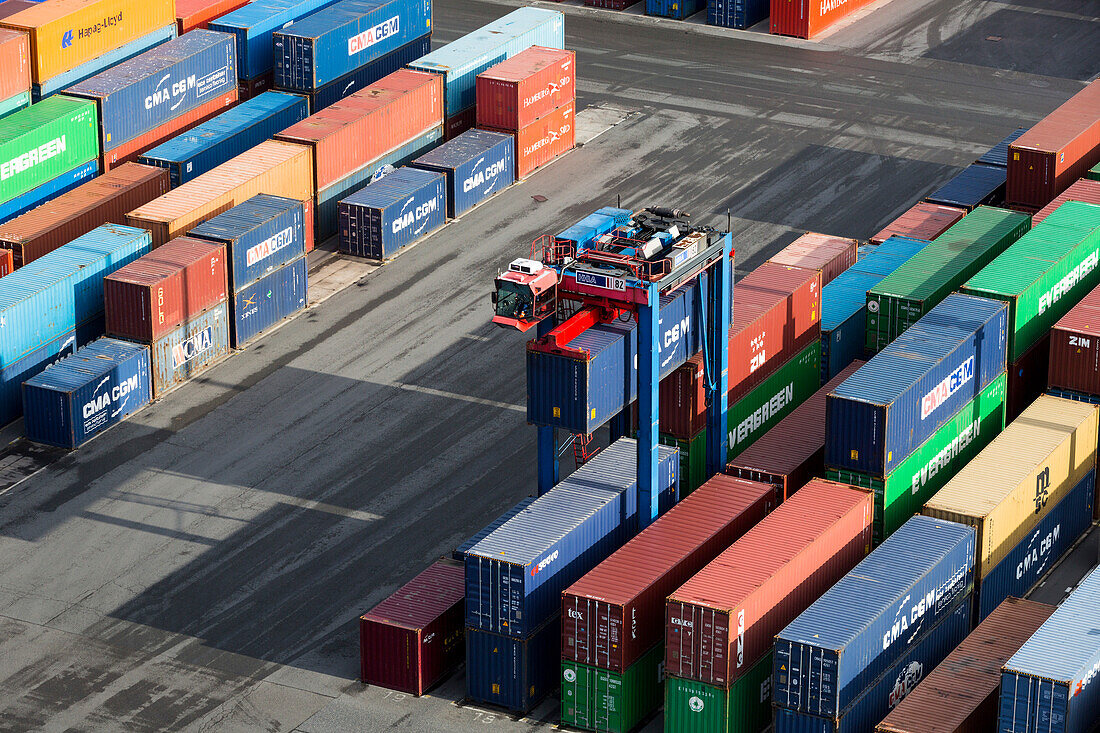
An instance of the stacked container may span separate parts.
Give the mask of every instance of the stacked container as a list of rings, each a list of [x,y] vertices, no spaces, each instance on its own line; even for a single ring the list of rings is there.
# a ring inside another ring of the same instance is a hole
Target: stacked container
[[[452,218],[460,216],[491,196],[515,182],[514,140],[511,136],[484,130],[469,130],[412,161],[412,167],[443,173],[446,177],[447,199],[447,217]]]
[[[447,200],[446,177],[443,173],[415,168],[404,167],[377,180],[339,202],[339,251],[382,262],[391,259],[403,248],[429,235],[445,223],[447,216]]]
[[[770,0],[707,0],[707,23],[711,25],[734,28],[746,29],[768,18],[770,10]]]
[[[181,236],[111,274],[103,282],[107,331],[109,335],[149,345],[151,349],[153,396],[158,398],[210,366],[228,353],[229,339],[226,254],[223,244]]]
[[[176,0],[175,4],[176,8],[177,31],[180,36],[193,29],[207,29],[209,22],[247,4],[247,0]]]
[[[962,209],[925,202],[920,202],[909,209],[869,240],[873,244],[880,244],[894,236],[920,240],[931,241],[947,230],[965,216],[967,212]]]
[[[808,232],[770,258],[768,262],[784,266],[815,270],[821,273],[821,286],[824,287],[853,265],[857,261],[858,240]]]
[[[189,236],[221,243],[225,246],[228,269],[230,320],[229,342],[233,348],[242,348],[262,332],[305,308],[307,301],[307,269],[305,255],[304,211],[300,201],[261,194],[203,223],[191,231]]]
[[[872,0],[848,0],[844,2],[827,2],[820,0],[770,0],[770,33],[807,39],[816,36],[834,24],[872,2]]]
[[[977,163],[995,166],[1002,168],[1007,168],[1008,160],[1009,146],[1013,143],[1027,131],[1027,128],[1018,128],[1004,138],[976,160]]]
[[[925,201],[932,204],[957,208],[969,212],[981,205],[998,205],[1003,202],[1006,176],[1005,167],[975,163],[969,166],[926,198]]]
[[[646,14],[651,16],[664,17],[683,20],[700,11],[706,9],[708,0],[646,0]]]
[[[4,74],[0,78],[0,117],[29,106],[31,102],[30,44],[28,34],[22,31],[0,28],[0,68],[4,68]]]
[[[1075,182],[1032,217],[1032,225],[1036,226],[1063,204],[1067,201],[1079,201],[1097,205],[1100,205],[1100,179],[1093,180],[1085,178]]]

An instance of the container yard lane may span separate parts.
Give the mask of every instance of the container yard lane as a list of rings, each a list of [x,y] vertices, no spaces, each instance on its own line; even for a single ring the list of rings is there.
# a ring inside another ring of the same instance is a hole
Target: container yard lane
[[[77,451],[60,458],[0,496],[0,730],[129,730],[461,731],[552,726],[558,720],[556,700],[545,701],[523,722],[460,703],[465,691],[457,674],[422,699],[358,683],[357,617],[536,487],[534,432],[525,422],[524,337],[489,324],[491,278],[534,239],[604,205],[681,207],[698,223],[723,226],[732,211],[738,269],[748,272],[807,230],[863,239],[872,236],[1014,129],[1032,124],[1082,88],[1078,74],[1037,76],[1062,61],[1078,70],[1097,24],[1084,23],[1046,48],[1042,69],[1011,56],[1012,33],[1034,47],[1040,34],[1005,23],[1003,51],[966,65],[965,48],[984,49],[985,38],[960,26],[949,54],[894,54],[857,39],[858,24],[839,29],[823,51],[809,43],[667,23],[627,24],[611,16],[570,8],[566,16],[566,46],[577,51],[579,111],[601,105],[632,113],[615,127],[432,235],[395,259]],[[501,2],[436,0],[434,31],[437,46],[504,14]],[[53,456],[26,451],[0,460],[7,486]],[[906,10],[912,43],[895,38],[896,48],[913,49],[927,32]],[[1081,573],[1048,583],[1047,596],[1077,584]],[[950,2],[919,3],[931,14]]]

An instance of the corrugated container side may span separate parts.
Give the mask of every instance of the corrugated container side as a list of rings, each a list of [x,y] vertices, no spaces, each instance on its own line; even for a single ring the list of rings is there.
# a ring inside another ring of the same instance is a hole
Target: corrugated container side
[[[880,244],[892,236],[906,237],[921,240],[931,241],[951,227],[966,215],[967,211],[954,207],[935,204],[922,201],[905,212],[870,239],[871,243]]]
[[[711,25],[742,29],[746,29],[768,18],[770,11],[770,0],[708,0],[707,5],[707,23]]]
[[[28,91],[15,94],[7,98],[0,101],[0,118],[30,106],[32,100],[30,91]]]
[[[728,688],[670,676],[666,678],[664,688],[664,733],[759,733],[769,727],[773,716],[771,686],[772,654],[770,650]]]
[[[396,255],[399,250],[432,233],[446,222],[447,203],[446,178],[442,173],[405,167],[383,177],[344,199],[338,203],[340,251],[380,261],[388,260]]]
[[[704,429],[689,441],[681,440],[671,436],[659,434],[658,439],[660,443],[678,449],[680,456],[680,494],[681,498],[688,496],[703,484],[707,480],[708,476],[706,469],[706,430]],[[637,403],[634,403],[632,412],[636,415]],[[634,425],[638,421],[634,417]]]
[[[0,203],[7,202],[98,156],[97,112],[94,103],[66,97],[54,97],[0,119],[0,160],[4,161],[5,174],[0,180]],[[35,165],[15,165],[22,160],[29,160],[33,157]]]
[[[565,725],[611,733],[628,733],[660,706],[663,678],[663,645],[658,643],[623,672],[616,672],[562,659],[561,665],[561,722]]]
[[[0,68],[4,68],[4,72],[0,79],[0,99],[7,99],[16,95],[29,93],[31,88],[30,60],[30,48],[29,37],[25,32],[0,28]]]
[[[571,101],[526,126],[516,131],[490,127],[485,128],[499,133],[513,135],[515,140],[515,177],[521,180],[574,147],[576,130],[575,121],[575,103]]]
[[[467,552],[475,545],[509,520],[522,511],[533,502],[535,497],[526,497],[466,540],[452,551],[451,558],[464,563]]]
[[[706,9],[707,4],[706,0],[646,0],[646,14],[658,17],[666,17],[681,20],[685,19],[698,12]]]
[[[514,183],[514,138],[485,130],[471,130],[412,161],[411,167],[440,172],[446,176],[447,194],[447,217],[454,218],[461,215],[492,195]]]
[[[179,36],[193,29],[207,29],[209,22],[219,17],[248,4],[248,0],[175,0],[176,10],[177,29]]]
[[[34,0],[3,0],[0,4],[0,20],[21,11],[36,6]]]
[[[307,93],[311,113],[315,113],[337,102],[403,67],[428,53],[431,49],[431,34],[426,34],[371,62],[370,62],[316,90]]]
[[[576,55],[574,51],[538,46],[533,46],[478,74],[476,78],[476,123],[480,126],[514,131],[521,129],[565,104],[575,100]]]
[[[227,354],[229,347],[229,329],[227,304],[222,302],[179,326],[178,328],[151,344],[152,350],[153,387],[154,398],[159,398],[211,366]]]
[[[1007,364],[1007,375],[1008,379],[1006,403],[1006,422],[1012,422],[1041,394],[1045,391],[1049,369],[1050,337],[1048,333],[1034,344],[1016,361]]]
[[[72,190],[85,181],[97,175],[99,171],[99,162],[98,157],[75,167],[61,174],[44,184],[14,198],[0,204],[0,222],[6,222],[27,212],[36,207]]]
[[[1097,205],[1100,205],[1100,180],[1081,179],[1072,184],[1032,217],[1033,226],[1036,226],[1067,201],[1079,201]]]
[[[824,30],[873,0],[848,0],[842,3],[813,2],[809,0],[794,3],[789,0],[771,0],[770,13],[770,30],[772,34],[791,36],[802,38],[812,38]]]
[[[1096,287],[1054,325],[1050,335],[1048,386],[1100,395],[1100,287]]]
[[[466,696],[473,701],[498,706],[519,713],[527,713],[556,688],[560,666],[557,650],[560,639],[560,617],[556,616],[528,636],[521,638],[502,635],[480,629],[466,627]]]
[[[988,151],[978,158],[976,162],[1006,168],[1008,163],[1009,146],[1027,131],[1027,128],[1018,128],[995,145]]]
[[[857,240],[807,232],[767,261],[771,263],[819,271],[821,275],[821,286],[824,287],[856,262],[858,245]]]
[[[974,163],[964,169],[957,175],[926,198],[929,203],[960,208],[968,212],[980,205],[996,205],[1003,202],[1006,176],[1005,168],[978,163]]]
[[[238,79],[252,80],[272,74],[274,61],[272,36],[273,32],[333,4],[337,0],[265,0],[251,2],[208,23],[208,29],[231,34],[235,37]],[[271,87],[269,83],[258,91]]]
[[[307,266],[305,254],[270,272],[254,282],[235,291],[231,297],[231,319],[230,344],[235,348],[241,348],[274,325],[304,309],[307,304]]]

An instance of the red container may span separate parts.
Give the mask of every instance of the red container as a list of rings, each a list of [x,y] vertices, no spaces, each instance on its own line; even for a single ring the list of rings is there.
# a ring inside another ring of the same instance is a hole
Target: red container
[[[770,11],[770,30],[772,34],[791,36],[807,39],[817,35],[830,26],[875,0],[771,0]]]
[[[690,358],[662,381],[659,386],[659,430],[682,440],[689,440],[706,427],[706,389],[704,354],[698,353]]]
[[[824,469],[823,458],[825,439],[826,396],[865,362],[857,360],[840,372],[834,378],[762,436],[726,467],[726,474],[744,479],[773,484],[779,488],[781,498],[787,498]]]
[[[211,241],[179,236],[104,278],[106,331],[109,335],[147,343],[158,340],[195,316],[227,298],[227,271],[225,245]]]
[[[780,506],[669,597],[665,609],[666,674],[728,688],[771,647],[777,634],[870,552],[874,492],[816,478]]]
[[[456,137],[464,132],[473,128],[476,123],[476,107],[471,107],[457,114],[447,118],[444,123],[444,141],[448,141]]]
[[[1005,404],[1005,416],[1006,424],[1014,420],[1046,390],[1047,386],[1050,357],[1050,334],[1047,334],[1027,350],[1018,360],[1007,364],[1007,380]]]
[[[27,92],[31,87],[30,58],[30,45],[28,33],[7,29],[0,29],[0,67],[3,71],[0,75],[0,100],[5,100],[15,95]]]
[[[774,509],[778,502],[775,486],[718,475],[713,477],[563,593],[562,613],[562,658],[620,673],[663,639],[665,598]]]
[[[575,144],[575,122],[574,115],[575,103],[570,102],[518,131],[485,127],[496,132],[513,135],[516,140],[515,154],[516,178],[521,179],[573,148]]]
[[[533,46],[513,57],[482,72],[476,79],[477,125],[517,131],[569,102],[575,102],[575,51]]]
[[[193,29],[207,29],[209,22],[247,4],[249,0],[176,0],[176,15],[178,34],[181,35]]]
[[[928,241],[933,240],[965,216],[967,212],[960,208],[925,202],[921,202],[912,207],[869,240],[873,244],[880,244],[893,235]]]
[[[584,0],[584,6],[602,8],[617,10],[622,10],[639,2],[639,0]]]
[[[448,560],[439,560],[360,618],[361,678],[363,682],[420,696],[462,661],[464,654],[464,569],[461,564]]]
[[[264,92],[272,89],[274,85],[274,76],[273,71],[249,80],[238,79],[238,87],[239,101],[246,101],[255,97]]]
[[[858,244],[856,240],[809,232],[800,237],[767,261],[772,263],[819,271],[821,275],[821,287],[825,285],[854,264],[857,257]]]
[[[35,7],[38,4],[29,0],[5,0],[0,3],[0,19],[5,18],[29,8]]]
[[[315,241],[315,223],[314,219],[315,203],[314,196],[306,199],[302,199],[303,205],[304,229],[304,245],[306,253],[312,252],[317,244]]]
[[[11,273],[15,269],[11,250],[0,249],[0,277]]]
[[[1087,295],[1053,326],[1050,334],[1049,355],[1048,386],[1100,396],[1100,286]]]
[[[1100,160],[1100,80],[1095,80],[1035,125],[1010,145],[1008,156],[1006,198],[1007,203],[1036,208],[1044,207]]]
[[[383,78],[280,132],[274,139],[311,146],[314,152],[315,190],[320,190],[386,153],[407,143],[421,131],[443,124],[443,75],[401,69]]]
[[[1100,205],[1100,182],[1088,179],[1081,179],[1072,184],[1032,217],[1032,227],[1036,226],[1066,201],[1077,201]]]
[[[875,728],[876,733],[983,733],[996,730],[1002,667],[1056,610],[1056,606],[1010,597],[1003,602],[954,650],[921,681]]]
[[[127,163],[9,221],[0,224],[0,246],[12,251],[15,267],[20,267],[46,254],[104,224],[125,224],[125,214],[168,192],[170,188],[168,170],[132,163]]]

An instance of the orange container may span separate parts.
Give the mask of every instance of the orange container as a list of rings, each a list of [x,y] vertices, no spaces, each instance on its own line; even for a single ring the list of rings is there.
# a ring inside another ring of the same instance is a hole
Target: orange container
[[[515,154],[516,178],[521,179],[573,148],[575,144],[575,103],[571,102],[562,106],[518,131],[514,131],[494,128],[483,128],[504,134],[511,134],[516,138]]]
[[[200,223],[260,193],[282,196],[304,201],[313,197],[312,154],[310,147],[278,141],[265,141],[259,145],[129,213],[126,218],[128,225],[151,230],[154,247],[188,232]]]
[[[519,129],[550,113],[564,104],[575,101],[575,51],[533,46],[483,72],[476,77],[476,116],[478,125],[504,129]]]
[[[832,25],[861,8],[869,4],[875,0],[771,0],[770,9],[770,30],[772,34],[792,36],[806,39],[814,37]]]
[[[9,274],[14,270],[13,255],[12,251],[7,249],[2,249],[0,252],[0,276]]]
[[[5,100],[15,95],[27,92],[31,88],[30,65],[30,50],[29,37],[27,33],[9,29],[0,29],[0,78],[0,100]]]
[[[241,7],[249,2],[247,0],[176,0],[176,18],[179,36],[193,29],[206,29],[210,21]]]

